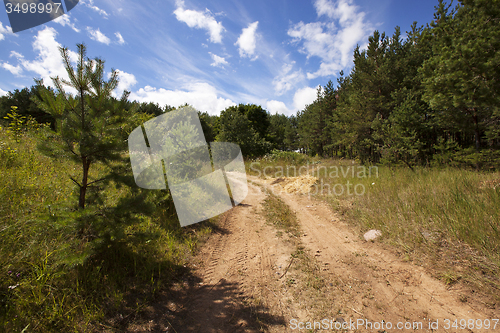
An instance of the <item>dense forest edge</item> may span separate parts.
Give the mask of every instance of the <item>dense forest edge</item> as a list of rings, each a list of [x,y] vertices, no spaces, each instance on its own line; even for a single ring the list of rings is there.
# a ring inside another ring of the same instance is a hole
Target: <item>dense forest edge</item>
[[[199,115],[206,141],[234,142],[241,147],[249,174],[259,176],[252,164],[269,168],[271,175],[290,166],[321,165],[326,169],[378,166],[376,178],[352,176],[364,188],[363,196],[317,194],[361,231],[376,228],[383,231],[383,240],[396,248],[404,258],[435,270],[434,275],[448,284],[463,282],[478,292],[493,295],[486,302],[488,307],[497,308],[500,282],[500,226],[500,28],[500,2],[485,0],[461,0],[457,6],[438,1],[432,22],[421,27],[415,22],[405,34],[397,26],[392,36],[376,31],[369,37],[366,49],[355,48],[353,67],[349,74],[341,72],[337,80],[318,87],[316,100],[294,115],[271,114],[257,104],[242,104],[229,107],[216,116],[200,110]],[[74,65],[69,59],[67,47],[60,50],[70,81],[53,78],[53,89],[37,79],[31,88],[17,89],[0,98],[0,276],[0,325],[5,332],[96,331],[118,331],[174,283],[190,278],[189,260],[206,238],[218,228],[218,217],[184,228],[180,227],[169,190],[148,191],[136,187],[127,153],[127,137],[133,129],[148,120],[179,107],[130,100],[126,90],[120,98],[112,95],[120,79],[116,71],[105,81],[104,60],[88,58],[85,45],[78,44],[79,61]],[[333,187],[335,179],[317,170],[318,180]]]
[[[500,62],[498,51],[500,47],[499,10],[496,2],[478,1],[462,1],[458,6],[452,7],[444,2],[439,2],[432,22],[424,26],[418,26],[416,21],[404,35],[398,26],[391,36],[376,31],[369,37],[367,49],[361,50],[358,46],[354,52],[354,65],[348,76],[341,72],[336,84],[330,81],[324,86],[319,86],[316,100],[295,115],[270,114],[260,106],[251,104],[229,107],[218,116],[200,113],[208,143],[215,140],[236,142],[242,147],[244,155],[250,158],[264,155],[274,149],[288,151],[300,151],[311,156],[342,157],[358,160],[362,163],[403,164],[410,168],[421,165],[449,165],[479,169],[498,168],[500,156]],[[31,116],[39,123],[50,123],[54,129],[56,119],[32,101],[35,96],[40,97],[40,90],[46,90],[42,82],[35,86],[13,91],[0,99],[0,116],[3,120],[16,106],[19,116]],[[156,116],[175,108],[168,105],[163,106],[153,103],[126,101],[122,107],[135,113]],[[57,91],[49,90],[55,96]]]

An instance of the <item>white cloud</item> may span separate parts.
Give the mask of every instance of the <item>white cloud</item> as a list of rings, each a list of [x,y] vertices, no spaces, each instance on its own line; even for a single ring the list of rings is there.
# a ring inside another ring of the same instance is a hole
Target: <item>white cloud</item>
[[[109,45],[111,41],[108,37],[101,32],[100,33],[100,29],[98,28],[95,30],[90,27],[87,27],[87,30],[89,34],[89,37],[94,40],[104,44]]]
[[[80,3],[82,3],[88,7],[95,11],[106,18],[108,17],[108,13],[105,11],[94,5],[94,4],[93,0],[80,0]]]
[[[288,116],[289,115],[293,114],[293,112],[287,108],[284,102],[275,100],[271,100],[266,102],[266,109],[272,114],[284,114]]]
[[[14,66],[10,64],[7,62],[0,64],[1,68],[2,67],[16,76],[20,76],[23,70],[21,66],[19,64],[16,66]]]
[[[45,29],[39,31],[32,45],[35,53],[38,53],[36,60],[31,61],[25,60],[21,61],[22,66],[28,71],[34,72],[43,78],[45,84],[52,84],[50,77],[60,76],[59,77],[67,78],[67,74],[63,64],[59,49],[60,45],[56,40],[57,33],[55,29],[47,26]]]
[[[8,91],[5,91],[0,88],[0,97],[5,96],[8,94]]]
[[[15,57],[19,59],[21,59],[25,57],[21,54],[15,51],[11,51],[10,55],[8,56],[11,57]]]
[[[326,33],[323,31],[325,23],[317,22],[305,24],[302,22],[300,22],[288,31],[288,35],[292,37],[297,41],[304,40],[303,44],[304,46],[301,51],[308,55],[306,57],[317,56],[323,58],[327,58],[328,56],[329,47],[332,47],[331,42],[332,44],[334,40],[334,36],[328,32]]]
[[[326,15],[332,19],[337,19],[342,25],[356,17],[358,14],[356,13],[357,7],[352,4],[352,0],[338,0],[335,7],[331,0],[316,0],[314,4],[317,12],[318,16]]]
[[[315,88],[305,87],[304,88],[298,89],[295,93],[293,98],[294,108],[296,111],[304,109],[306,105],[310,104],[315,100],[316,100],[317,95],[317,91]]]
[[[288,64],[284,64],[282,68],[282,72],[274,78],[273,83],[275,93],[279,96],[283,94],[292,89],[299,82],[305,79],[305,77],[301,69],[296,71],[292,72],[291,71],[295,62]]]
[[[314,56],[321,58],[320,68],[315,73],[307,73],[308,79],[313,79],[321,76],[336,75],[338,71],[348,66],[351,61],[354,48],[368,36],[372,29],[369,23],[365,21],[365,12],[358,12],[358,7],[352,4],[352,0],[339,0],[334,3],[332,0],[316,0],[314,4],[319,17],[325,15],[331,21],[327,23],[321,22],[314,22],[305,24],[301,21],[288,30],[288,35],[294,38],[295,42],[303,41],[303,46],[300,51],[306,54],[308,58]]]
[[[118,74],[118,80],[119,82],[117,87],[114,92],[114,96],[116,97],[120,97],[124,90],[126,90],[130,91],[130,88],[135,85],[137,81],[134,75],[120,70],[117,70]],[[111,75],[111,73],[108,74],[108,80]]]
[[[2,22],[0,22],[0,41],[4,39],[6,34],[13,34],[12,30],[10,26],[3,26]]]
[[[45,85],[53,86],[51,78],[58,76],[67,80],[69,79],[62,60],[59,49],[60,45],[56,40],[57,31],[51,27],[46,27],[45,29],[38,31],[38,34],[34,38],[32,45],[34,51],[37,55],[36,59],[31,61],[24,58],[22,54],[12,51],[10,56],[17,58],[21,66],[27,71],[36,73],[38,78],[43,79]],[[69,55],[71,60],[74,61],[79,56],[73,51],[69,50]],[[67,92],[73,92],[72,89],[68,89]]]
[[[205,12],[192,10],[184,9],[184,1],[177,1],[177,8],[174,13],[178,21],[184,22],[191,28],[204,29],[208,31],[210,35],[210,41],[214,43],[222,43],[222,32],[225,30],[223,26],[219,21],[218,23],[207,8]]]
[[[313,79],[318,77],[319,76],[337,75],[337,73],[341,70],[346,67],[347,63],[346,65],[344,65],[334,62],[321,62],[320,67],[316,72],[312,73],[307,72],[307,78],[309,79]]]
[[[121,45],[122,45],[126,42],[125,41],[120,33],[121,32],[116,32],[115,35],[118,40],[117,43]]]
[[[135,92],[131,93],[130,98],[132,100],[136,100],[140,102],[154,102],[163,105],[179,106],[188,103],[198,110],[203,112],[206,111],[210,114],[214,115],[218,114],[223,110],[230,106],[237,105],[233,101],[219,97],[216,88],[207,83],[192,83],[187,85],[184,90],[169,90],[161,88],[156,88],[149,86],[142,88]]]
[[[62,15],[53,20],[55,22],[62,25],[63,26],[67,26],[74,30],[76,32],[80,32],[80,29],[76,28],[75,24],[73,23],[71,23],[70,14],[65,14],[67,15]]]
[[[225,59],[224,57],[221,57],[210,52],[208,53],[211,55],[213,62],[212,64],[211,62],[211,66],[224,68],[223,64],[224,65],[227,65],[228,63]]]
[[[257,35],[256,32],[258,25],[258,21],[252,23],[246,28],[244,28],[235,45],[238,45],[239,49],[239,53],[241,57],[250,57],[254,55],[256,46],[256,39]],[[252,59],[255,60],[256,58]]]

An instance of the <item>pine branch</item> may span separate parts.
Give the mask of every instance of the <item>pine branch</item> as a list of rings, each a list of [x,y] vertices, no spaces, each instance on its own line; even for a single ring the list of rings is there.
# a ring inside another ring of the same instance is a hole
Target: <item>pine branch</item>
[[[101,178],[99,179],[88,183],[87,186],[88,186],[90,185],[104,180],[108,178],[106,177]]]
[[[79,185],[81,184],[77,181],[71,176],[69,178],[78,186],[79,186],[81,189],[82,185]]]

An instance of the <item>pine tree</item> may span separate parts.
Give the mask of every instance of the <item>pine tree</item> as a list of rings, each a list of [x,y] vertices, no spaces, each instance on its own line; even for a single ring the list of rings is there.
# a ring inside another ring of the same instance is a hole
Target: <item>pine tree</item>
[[[437,115],[442,123],[452,124],[453,130],[471,135],[474,146],[478,151],[481,147],[485,130],[494,110],[500,104],[500,31],[498,27],[500,23],[500,7],[498,1],[473,0],[462,0],[461,5],[450,11],[450,7],[440,0],[435,15],[435,19],[431,25],[433,56],[424,63],[422,71],[425,90],[424,99],[429,102],[431,107],[441,112]]]
[[[56,77],[52,79],[57,91],[57,96],[43,86],[41,81],[37,81],[41,97],[35,99],[40,107],[56,119],[56,128],[61,144],[57,146],[48,141],[42,149],[48,154],[56,155],[60,154],[68,157],[81,165],[81,177],[79,181],[72,176],[69,177],[77,186],[79,190],[78,208],[84,209],[86,204],[86,197],[88,188],[104,179],[90,179],[89,172],[91,165],[98,162],[106,163],[119,160],[126,147],[126,143],[123,137],[122,128],[133,110],[126,110],[128,92],[124,92],[120,102],[110,96],[118,83],[118,71],[112,70],[109,80],[104,80],[104,61],[98,58],[92,59],[87,58],[85,45],[78,43],[78,58],[76,69],[72,65],[67,48],[59,48],[70,81]],[[65,91],[64,85],[77,91],[75,97]]]

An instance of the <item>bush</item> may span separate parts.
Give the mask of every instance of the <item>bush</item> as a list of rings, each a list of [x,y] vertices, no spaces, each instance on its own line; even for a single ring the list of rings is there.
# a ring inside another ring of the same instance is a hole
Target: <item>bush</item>
[[[294,164],[302,164],[310,161],[310,158],[306,155],[297,152],[283,151],[277,150],[275,149],[270,152],[272,153],[266,154],[263,158],[263,160],[272,161],[270,162],[281,161],[286,162]]]

